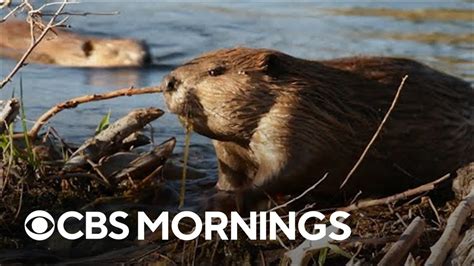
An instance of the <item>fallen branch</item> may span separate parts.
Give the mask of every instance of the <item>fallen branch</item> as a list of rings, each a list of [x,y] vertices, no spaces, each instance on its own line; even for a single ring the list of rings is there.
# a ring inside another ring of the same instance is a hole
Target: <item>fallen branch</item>
[[[0,111],[0,134],[7,130],[9,126],[14,120],[17,116],[19,112],[20,108],[20,103],[17,99],[13,98],[7,101],[6,101],[3,107]]]
[[[443,233],[437,242],[430,248],[431,254],[427,260],[425,265],[442,265],[446,258],[449,252],[454,246],[459,237],[459,234],[463,225],[468,217],[470,217],[474,212],[474,185],[470,189],[470,193],[462,200],[448,218],[446,227]]]
[[[30,138],[35,139],[43,125],[51,118],[58,113],[65,109],[69,109],[77,107],[79,104],[110,99],[118,97],[145,94],[153,93],[157,93],[162,91],[160,87],[147,87],[138,89],[132,88],[128,88],[120,89],[101,94],[97,94],[81,96],[74,98],[58,104],[53,107],[39,117],[31,129],[28,134]],[[23,137],[23,134],[20,135]]]
[[[450,174],[448,174],[436,180],[420,186],[394,195],[382,198],[373,200],[369,200],[357,202],[348,206],[337,209],[339,210],[348,212],[363,208],[365,208],[378,205],[382,205],[397,201],[403,199],[425,192],[433,190],[437,185],[450,177]]]
[[[97,135],[85,141],[83,145],[71,155],[71,157],[65,164],[62,171],[71,171],[84,166],[90,161],[96,164],[103,156],[112,154],[120,149],[123,140],[131,134],[138,130],[139,130],[152,121],[163,115],[163,111],[156,108],[147,108],[134,110],[124,117],[118,120]]]
[[[399,97],[401,91],[404,85],[405,81],[408,77],[408,75],[405,75],[402,79],[402,80],[398,88],[391,105],[382,120],[377,129],[375,133],[365,148],[363,152],[356,163],[355,164],[340,186],[340,189],[343,188],[365,157],[370,148],[375,141],[382,129],[391,113],[395,106]]]
[[[411,249],[416,243],[419,238],[422,234],[425,228],[425,224],[424,220],[417,216],[410,224],[403,233],[400,237],[399,240],[392,245],[389,250],[378,264],[380,266],[398,265],[402,265],[406,259]]]

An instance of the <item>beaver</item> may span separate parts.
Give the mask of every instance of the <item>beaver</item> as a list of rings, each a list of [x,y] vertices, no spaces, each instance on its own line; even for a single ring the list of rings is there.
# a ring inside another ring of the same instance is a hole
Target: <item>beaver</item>
[[[365,197],[394,193],[433,180],[453,171],[465,163],[474,160],[474,92],[470,84],[458,78],[438,71],[410,59],[386,57],[354,57],[320,61],[300,59],[275,50],[246,48],[241,47],[214,51],[202,55],[177,68],[165,76],[161,85],[168,110],[187,119],[197,133],[211,138],[217,155],[219,172],[217,189],[227,191],[264,191],[271,195],[299,193],[314,184],[327,172],[327,177],[314,191],[318,196],[349,199],[360,190]],[[396,105],[376,140],[360,165],[344,187],[339,188],[372,137],[391,104],[404,75],[408,76]]]
[[[56,28],[52,31],[48,32],[44,39],[36,46],[26,61],[31,63],[54,64],[65,66],[80,67],[135,67],[142,66],[150,62],[149,50],[145,43],[136,40],[128,39],[106,39],[90,36],[85,36],[63,29]],[[30,45],[31,41],[30,29],[30,25],[24,21],[12,20],[8,20],[0,24],[0,56],[15,59],[21,58]],[[36,27],[35,31],[37,37],[40,34],[41,30]]]

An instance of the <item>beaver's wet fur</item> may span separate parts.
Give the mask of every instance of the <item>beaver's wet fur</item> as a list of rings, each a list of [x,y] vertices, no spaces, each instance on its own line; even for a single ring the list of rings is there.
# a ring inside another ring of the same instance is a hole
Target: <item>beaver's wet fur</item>
[[[349,199],[360,190],[365,197],[393,193],[433,180],[453,171],[464,164],[474,160],[474,92],[469,83],[409,59],[382,57],[355,57],[324,61],[312,61],[296,58],[280,52],[266,49],[235,48],[219,50],[204,54],[172,71],[163,81],[164,96],[168,107],[172,112],[188,118],[196,132],[213,139],[219,166],[218,189],[233,191],[263,190],[271,195],[277,193],[299,193],[314,184],[327,172],[328,178],[314,190],[321,198],[345,196]],[[398,101],[386,124],[361,165],[341,191],[339,187],[375,132],[393,100],[404,75],[408,76]]]
[[[101,38],[81,35],[64,29],[55,28],[54,30],[49,32],[28,57],[27,62],[33,63],[52,64],[75,67],[136,67],[143,66],[150,62],[150,56],[148,48],[144,42],[131,39],[121,39]],[[31,41],[30,25],[24,21],[14,20],[8,20],[0,24],[0,56],[17,60],[21,58],[30,45]],[[42,30],[35,27],[35,36],[38,37]]]

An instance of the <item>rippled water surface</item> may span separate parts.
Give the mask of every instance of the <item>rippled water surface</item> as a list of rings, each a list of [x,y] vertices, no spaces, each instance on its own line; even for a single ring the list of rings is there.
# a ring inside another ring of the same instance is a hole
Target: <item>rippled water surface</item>
[[[86,94],[99,93],[118,88],[157,85],[168,71],[203,52],[218,48],[238,46],[263,47],[280,50],[295,56],[311,59],[323,59],[355,55],[370,55],[401,56],[417,59],[436,68],[472,81],[474,77],[473,57],[474,27],[473,3],[467,1],[413,2],[407,1],[382,3],[378,1],[297,3],[284,2],[274,3],[232,3],[202,2],[186,3],[103,1],[83,1],[72,8],[79,11],[120,11],[118,16],[100,16],[72,17],[70,24],[74,30],[99,36],[115,36],[135,38],[145,40],[151,48],[155,66],[144,69],[82,69],[28,64],[0,94],[1,99],[9,98],[14,88],[18,89],[20,75],[23,79],[24,99],[28,119],[34,120],[43,112],[55,104],[72,97]],[[66,140],[77,143],[92,135],[102,116],[111,110],[113,118],[117,118],[136,108],[153,106],[167,110],[161,95],[143,95],[86,104],[58,114],[50,123]],[[216,168],[213,151],[208,139],[195,135],[192,140],[190,164],[215,173]],[[167,114],[153,123],[157,143],[172,136],[178,136],[177,152],[181,153],[184,140],[184,130],[173,115]],[[0,59],[0,73],[3,77],[13,68],[15,61]]]

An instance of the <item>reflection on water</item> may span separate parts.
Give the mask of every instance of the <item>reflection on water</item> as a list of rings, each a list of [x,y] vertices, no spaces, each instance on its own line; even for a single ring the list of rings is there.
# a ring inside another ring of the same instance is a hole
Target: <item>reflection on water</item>
[[[70,22],[74,30],[102,36],[118,36],[145,40],[149,44],[156,66],[143,69],[78,69],[39,65],[29,65],[21,71],[27,117],[32,121],[53,105],[66,99],[85,94],[99,93],[118,88],[156,85],[173,66],[179,65],[201,53],[209,50],[240,45],[277,49],[296,56],[311,59],[323,59],[361,54],[410,57],[435,67],[474,82],[473,51],[474,32],[473,3],[462,1],[438,2],[379,2],[375,1],[299,3],[282,2],[278,3],[187,3],[142,2],[138,4],[120,1],[87,1],[70,7],[78,11],[108,12],[118,10],[121,15],[113,16],[99,16],[73,17]],[[50,123],[67,141],[80,142],[92,134],[103,115],[112,110],[112,120],[120,117],[132,109],[153,106],[167,110],[161,95],[143,95],[87,104],[58,114]],[[216,166],[210,140],[193,134],[191,150],[190,166],[208,170],[215,176]],[[153,124],[157,143],[173,136],[178,136],[177,153],[182,152],[184,131],[175,116],[167,114]],[[14,89],[18,89],[19,75],[0,94],[2,99],[10,97]],[[13,68],[15,62],[0,58],[0,73],[2,77]],[[177,154],[175,159],[183,158],[181,154]]]
[[[146,74],[139,69],[133,68],[127,68],[123,69],[102,69],[95,71],[85,71],[86,80],[86,84],[97,87],[108,87],[112,88],[127,87],[135,87],[139,84],[142,84]]]

